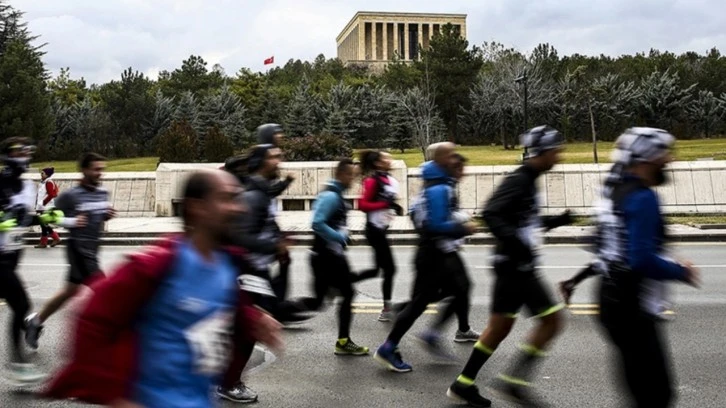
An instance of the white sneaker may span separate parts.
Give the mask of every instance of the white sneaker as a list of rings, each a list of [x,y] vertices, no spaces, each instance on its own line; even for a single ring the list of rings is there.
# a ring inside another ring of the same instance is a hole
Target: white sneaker
[[[460,343],[471,342],[477,342],[481,334],[469,329],[468,331],[464,332],[457,330],[453,341]]]
[[[10,363],[8,367],[7,377],[14,385],[21,386],[36,385],[43,381],[47,376],[47,374],[40,372],[35,364],[27,363]]]

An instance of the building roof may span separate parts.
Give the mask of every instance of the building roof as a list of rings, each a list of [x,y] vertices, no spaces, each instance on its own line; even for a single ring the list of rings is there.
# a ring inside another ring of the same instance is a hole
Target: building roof
[[[444,13],[427,13],[405,12],[386,12],[364,11],[358,11],[351,19],[336,38],[336,41],[340,41],[342,37],[359,18],[368,16],[373,17],[391,17],[398,16],[423,18],[455,18],[459,19],[462,18],[466,19],[468,14]]]

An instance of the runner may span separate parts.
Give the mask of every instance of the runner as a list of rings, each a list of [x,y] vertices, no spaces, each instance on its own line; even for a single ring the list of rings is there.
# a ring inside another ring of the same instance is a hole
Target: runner
[[[41,177],[41,181],[39,184],[38,192],[36,202],[36,212],[41,213],[48,209],[54,209],[55,205],[55,199],[58,194],[58,188],[52,177],[54,173],[54,168],[52,167],[42,169],[40,173]],[[54,231],[50,225],[41,225],[41,237],[40,244],[35,247],[38,248],[47,248],[49,236],[52,238],[51,247],[55,247],[60,243],[60,239],[58,233]]]
[[[114,217],[116,213],[109,203],[108,192],[101,184],[101,178],[106,166],[106,159],[95,153],[87,153],[79,160],[79,167],[83,174],[80,184],[61,194],[56,200],[55,205],[64,215],[57,224],[70,229],[70,237],[67,243],[67,254],[70,268],[65,287],[46,303],[39,313],[30,314],[26,319],[26,342],[31,349],[37,349],[44,322],[62,307],[65,303],[76,295],[82,285],[89,286],[93,281],[104,277],[98,261],[100,241],[104,223]]]
[[[469,322],[469,308],[470,302],[456,302],[455,299],[450,297],[454,294],[441,291],[439,297],[435,300],[440,301],[448,298],[453,299],[446,305],[444,301],[439,308],[445,317],[451,314],[444,309],[450,307],[454,308],[458,323],[458,329],[455,334],[454,341],[458,343],[475,342],[479,339],[480,334],[471,329]],[[456,153],[454,156],[454,163],[452,167],[452,181],[458,184],[464,176],[465,165],[468,160],[463,155]],[[458,208],[458,196],[453,207],[452,218],[462,223],[470,222],[471,216]],[[460,282],[465,288],[470,286],[470,281],[466,272],[463,261],[460,266],[465,270]],[[411,302],[406,302],[394,305],[394,310],[399,313]],[[457,241],[457,248],[461,252],[464,240],[463,238]],[[412,298],[416,292],[414,287]],[[468,289],[466,292],[471,293]]]
[[[328,183],[325,190],[319,194],[314,204],[312,228],[315,234],[311,257],[311,265],[314,276],[314,288],[316,297],[307,303],[310,310],[316,310],[321,307],[328,291],[332,288],[339,290],[342,297],[338,311],[338,339],[335,344],[334,353],[338,355],[350,355],[361,356],[369,353],[369,348],[357,345],[350,337],[350,327],[352,319],[352,301],[354,296],[353,283],[355,276],[351,271],[345,252],[349,243],[350,238],[347,227],[347,214],[349,210],[349,205],[343,197],[344,192],[349,189],[356,175],[356,167],[351,159],[343,159],[337,165],[335,172],[335,179]]]
[[[525,147],[524,164],[508,176],[496,190],[485,206],[484,219],[497,240],[494,262],[495,279],[490,319],[487,327],[475,345],[470,358],[461,374],[446,392],[449,397],[479,407],[490,407],[492,402],[481,396],[474,382],[477,374],[499,345],[509,335],[521,307],[525,305],[532,316],[538,318],[539,322],[505,374],[500,375],[493,388],[504,397],[519,403],[537,406],[541,404],[529,389],[534,370],[545,354],[545,349],[560,330],[563,324],[560,310],[565,306],[554,302],[535,269],[538,262],[539,228],[550,229],[569,224],[571,220],[569,212],[557,217],[540,217],[536,183],[538,177],[549,170],[559,161],[564,142],[561,133],[548,126],[540,126],[531,129],[521,136],[521,144]]]
[[[76,398],[85,402],[125,407],[213,407],[210,391],[224,369],[230,347],[237,347],[239,343],[232,343],[229,328],[233,325],[249,339],[257,339],[276,348],[280,346],[279,324],[250,304],[236,283],[241,260],[239,251],[225,250],[222,244],[228,240],[229,224],[242,209],[237,199],[240,187],[236,180],[224,171],[192,173],[184,187],[183,204],[184,235],[166,238],[132,256],[105,280],[96,281],[92,286],[94,293],[79,315],[73,343],[71,362],[61,370],[51,383],[45,394],[52,398]]]
[[[376,277],[381,270],[383,274],[382,291],[384,303],[383,309],[378,317],[378,321],[385,322],[391,321],[394,316],[391,302],[393,286],[393,280],[396,270],[390,243],[387,237],[387,232],[394,215],[403,216],[403,208],[394,201],[398,198],[399,182],[389,174],[392,164],[391,154],[372,150],[367,150],[360,153],[361,168],[364,175],[362,194],[358,202],[359,210],[366,214],[365,236],[375,255],[375,267],[368,271],[364,271],[359,274],[360,280]]]
[[[308,320],[310,316],[298,314],[299,308],[292,303],[279,298],[273,290],[270,269],[271,265],[280,257],[289,253],[288,247],[291,243],[281,231],[276,221],[276,205],[273,197],[270,193],[270,184],[279,178],[279,165],[282,158],[280,149],[269,144],[256,146],[249,152],[244,161],[247,167],[246,187],[241,196],[246,211],[238,217],[232,225],[231,243],[248,251],[246,256],[251,265],[252,271],[241,279],[242,290],[250,293],[255,303],[270,313],[282,322],[287,324]],[[246,385],[241,379],[245,367],[254,349],[254,343],[246,343],[243,351],[231,360],[217,392],[218,397],[240,403],[250,403],[258,400],[258,394]]]
[[[12,312],[10,322],[10,362],[8,366],[8,379],[17,385],[26,385],[36,383],[45,377],[28,359],[23,350],[21,334],[25,326],[23,319],[31,307],[23,282],[16,272],[23,248],[23,235],[31,223],[30,217],[33,206],[34,189],[31,182],[21,178],[23,173],[27,170],[34,148],[27,138],[14,137],[5,140],[0,151],[4,166],[0,175],[0,298],[4,299]]]
[[[600,319],[617,351],[621,366],[617,374],[626,386],[636,407],[663,408],[671,406],[674,398],[674,386],[670,371],[671,364],[656,317],[660,311],[667,281],[681,281],[697,287],[700,282],[700,273],[689,261],[677,262],[664,256],[665,227],[657,195],[653,188],[666,182],[665,167],[673,160],[670,151],[675,141],[674,136],[663,130],[650,128],[630,128],[616,140],[616,164],[610,174],[598,215],[598,258],[603,264],[603,281],[600,300],[601,306]]]
[[[456,162],[455,147],[452,143],[440,143],[433,150],[433,161],[425,163],[422,167],[424,186],[421,196],[412,207],[413,219],[421,237],[416,254],[416,280],[414,284],[414,295],[411,301],[398,316],[387,339],[377,350],[374,357],[389,370],[397,372],[408,372],[412,370],[412,366],[402,360],[398,345],[401,339],[423,313],[428,304],[441,298],[442,293],[453,295],[456,302],[468,302],[469,283],[462,263],[457,253],[458,240],[475,232],[476,226],[470,222],[460,222],[453,219],[453,211],[456,207],[456,197],[451,176],[453,166]],[[451,317],[457,307],[468,308],[468,305],[456,304],[456,307],[449,307],[440,316],[433,330],[427,331],[421,338],[427,345],[430,351],[439,356],[448,358],[452,356],[442,349],[439,332],[442,323]]]

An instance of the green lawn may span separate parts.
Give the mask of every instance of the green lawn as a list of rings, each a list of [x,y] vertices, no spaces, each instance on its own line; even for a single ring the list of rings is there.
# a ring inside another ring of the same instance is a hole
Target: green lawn
[[[676,161],[691,161],[700,158],[712,158],[716,160],[726,160],[726,138],[715,139],[687,140],[677,142],[675,151]],[[469,165],[506,165],[517,164],[521,156],[522,149],[506,151],[499,146],[462,146],[457,150],[469,159]],[[591,143],[567,143],[567,149],[564,155],[564,163],[594,163]],[[404,160],[409,167],[419,166],[423,162],[421,150],[410,149],[402,154],[398,151],[392,152],[395,159]],[[601,162],[609,162],[610,153],[613,147],[613,142],[603,142],[598,144],[598,155]]]
[[[110,160],[107,164],[107,171],[117,172],[126,171],[138,172],[139,171],[155,171],[157,166],[158,158],[156,157],[143,157],[139,158],[131,158],[114,160]],[[56,173],[74,172],[78,171],[77,161],[54,161],[52,162],[34,162],[31,164],[34,169],[40,169],[48,167],[55,167]]]
[[[678,161],[689,161],[701,158],[712,158],[716,160],[726,160],[726,138],[698,140],[684,140],[677,143],[675,155]],[[465,146],[458,148],[460,152],[468,158],[470,165],[498,165],[517,164],[521,155],[521,150],[505,150],[498,146]],[[111,160],[108,164],[108,171],[154,171],[158,161],[156,157],[144,157],[127,159]],[[564,163],[593,163],[592,154],[592,146],[588,143],[568,143]],[[38,169],[54,165],[56,172],[72,172],[77,171],[77,163],[70,161],[57,161],[53,162],[37,162],[32,164],[33,168]],[[422,155],[419,149],[409,149],[403,154],[397,151],[393,153],[395,159],[404,160],[409,167],[416,167],[422,163]],[[601,162],[609,161],[609,155],[612,148],[612,142],[603,142],[598,145],[598,151]]]

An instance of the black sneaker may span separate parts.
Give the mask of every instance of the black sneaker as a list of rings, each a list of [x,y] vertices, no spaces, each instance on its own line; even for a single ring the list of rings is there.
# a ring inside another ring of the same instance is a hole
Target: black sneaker
[[[558,283],[558,288],[560,293],[566,305],[570,305],[570,300],[574,292],[575,286],[571,281],[563,281]]]
[[[449,398],[459,402],[467,403],[474,407],[486,408],[491,406],[491,401],[481,396],[479,393],[478,387],[474,385],[465,386],[456,381],[447,389],[447,395]]]
[[[494,385],[491,386],[491,391],[504,399],[521,405],[526,407],[535,408],[545,408],[549,407],[533,390],[531,386],[516,385],[502,380],[497,380]]]
[[[27,344],[30,349],[34,350],[38,350],[38,342],[44,326],[40,323],[36,313],[33,313],[25,318],[24,322],[25,324],[25,339]]]
[[[240,382],[240,383],[229,389],[225,389],[221,387],[217,387],[216,392],[219,397],[233,402],[242,403],[253,403],[258,400],[258,396],[256,392],[255,392],[244,384]]]

